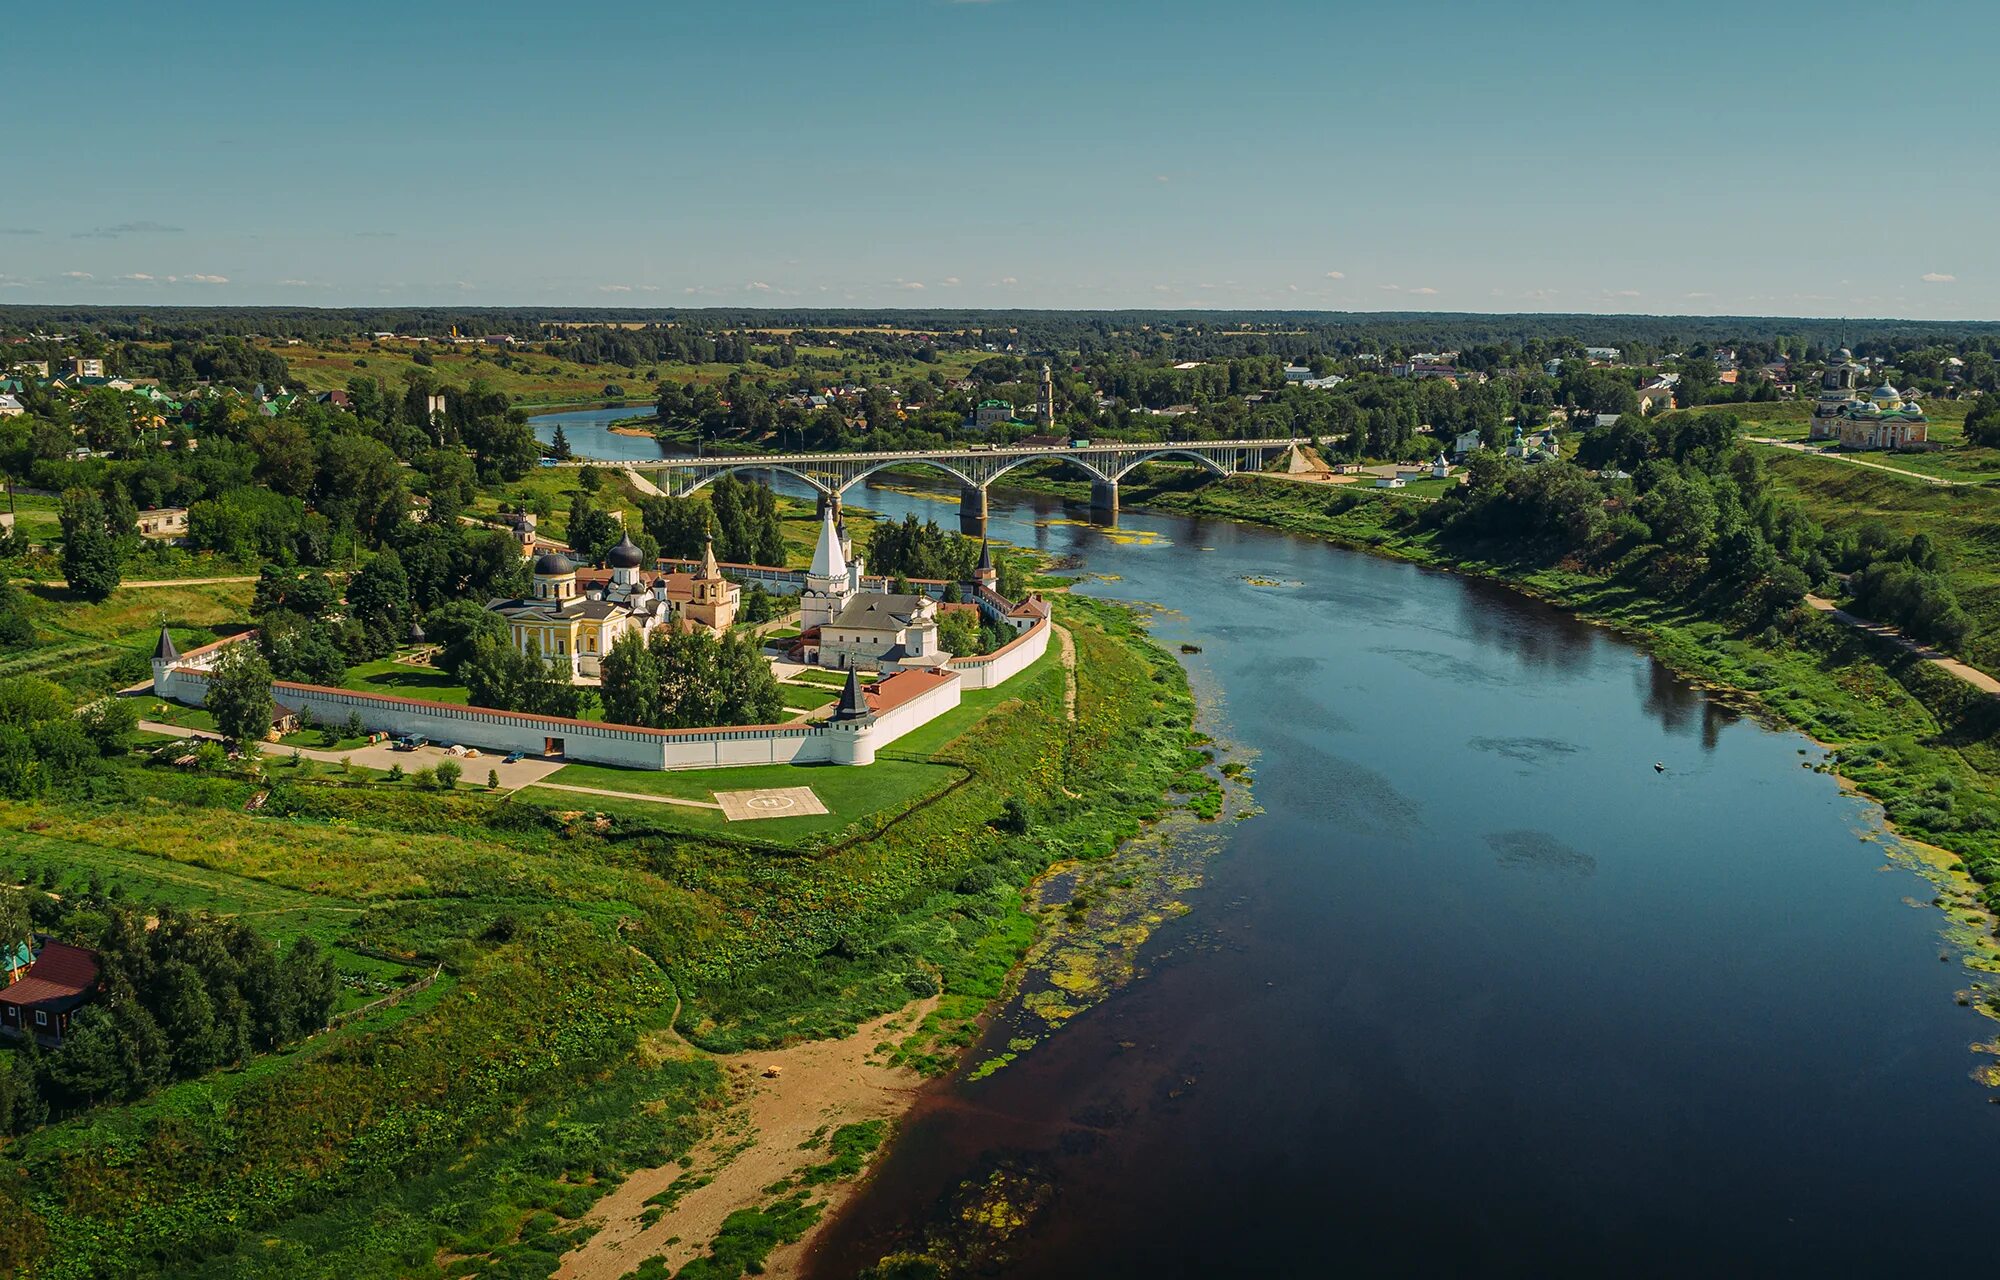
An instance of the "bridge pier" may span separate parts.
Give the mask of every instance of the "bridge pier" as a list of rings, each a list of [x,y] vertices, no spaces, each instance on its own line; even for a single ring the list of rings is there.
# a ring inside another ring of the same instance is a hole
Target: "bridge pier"
[[[1115,517],[1119,510],[1118,481],[1093,481],[1091,486],[1091,506],[1093,518],[1101,515]]]
[[[963,486],[961,490],[960,509],[960,532],[967,537],[982,537],[986,534],[988,513],[988,495],[985,487]]]
[[[828,510],[832,511],[837,528],[844,528],[841,498],[839,494],[820,491],[817,496],[817,514],[822,520]]]

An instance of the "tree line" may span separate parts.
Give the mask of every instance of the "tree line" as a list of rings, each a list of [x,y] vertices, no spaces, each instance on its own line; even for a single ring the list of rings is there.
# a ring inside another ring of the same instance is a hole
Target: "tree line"
[[[0,945],[11,946],[37,930],[97,951],[101,987],[73,1017],[60,1046],[49,1050],[25,1039],[0,1075],[0,1130],[19,1134],[100,1102],[136,1099],[171,1081],[192,1078],[293,1043],[325,1025],[339,991],[333,963],[311,935],[302,935],[283,951],[245,925],[165,907],[147,910],[123,902],[96,880],[53,897],[54,876],[45,872],[34,889],[0,888]]]

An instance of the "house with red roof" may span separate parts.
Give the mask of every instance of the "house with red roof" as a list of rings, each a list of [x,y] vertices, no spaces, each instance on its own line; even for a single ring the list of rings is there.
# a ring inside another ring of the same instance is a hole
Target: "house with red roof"
[[[32,1033],[40,1044],[51,1048],[60,1044],[75,1012],[91,1001],[101,983],[98,955],[89,949],[55,941],[44,942],[35,958],[18,979],[0,991],[0,1034],[23,1038]]]

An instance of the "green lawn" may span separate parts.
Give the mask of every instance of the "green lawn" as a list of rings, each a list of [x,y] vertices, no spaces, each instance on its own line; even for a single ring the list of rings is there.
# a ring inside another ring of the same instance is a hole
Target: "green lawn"
[[[838,694],[814,688],[804,688],[781,684],[780,691],[786,707],[800,711],[811,711],[831,704],[838,700]]]
[[[960,769],[919,760],[881,760],[865,768],[831,765],[772,765],[676,772],[633,770],[585,764],[569,764],[548,778],[547,782],[712,802],[714,792],[809,786],[830,812],[824,815],[730,823],[716,810],[590,796],[530,787],[515,793],[515,802],[527,801],[547,808],[597,810],[662,826],[778,841],[807,840],[832,835],[874,816],[900,810],[958,780]]]
[[[350,667],[343,682],[345,688],[399,697],[452,703],[462,705],[469,704],[469,694],[464,687],[453,682],[448,673],[430,668],[407,665],[389,658]]]
[[[141,718],[185,728],[214,732],[216,727],[213,715],[204,708],[187,706],[149,698],[141,700]]]
[[[336,728],[334,741],[327,741],[327,730],[323,727],[315,727],[285,735],[278,741],[281,746],[330,751],[352,751],[370,744],[366,736],[349,736],[343,728]]]
[[[801,682],[837,689],[844,689],[847,678],[847,673],[818,669],[807,669],[795,673],[790,679]],[[878,674],[863,672],[860,677],[863,684],[872,684],[880,678]]]

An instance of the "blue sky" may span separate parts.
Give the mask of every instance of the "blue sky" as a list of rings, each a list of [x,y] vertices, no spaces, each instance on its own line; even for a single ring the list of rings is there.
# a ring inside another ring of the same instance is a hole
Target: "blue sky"
[[[2000,6],[1927,0],[1896,7],[1842,3],[1307,3],[1302,0],[729,0],[602,3],[140,4],[109,0],[86,11],[46,4],[10,12],[0,102],[11,128],[0,189],[0,302],[1151,307],[1235,307],[1999,317],[2000,84],[1990,72]]]

